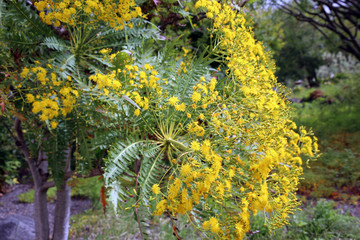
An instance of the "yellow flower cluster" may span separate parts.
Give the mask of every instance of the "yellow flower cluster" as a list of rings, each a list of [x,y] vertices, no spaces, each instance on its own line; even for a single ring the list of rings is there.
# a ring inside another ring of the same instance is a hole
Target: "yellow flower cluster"
[[[141,8],[136,6],[134,0],[117,1],[109,0],[76,0],[72,1],[68,0],[61,1],[49,0],[44,0],[35,2],[35,6],[40,13],[41,20],[49,25],[53,24],[57,27],[61,25],[61,23],[67,24],[73,26],[85,21],[92,24],[100,21],[109,24],[109,26],[117,30],[122,30],[127,23],[132,19],[142,15]],[[128,24],[131,28],[132,24]],[[86,15],[88,19],[84,18]]]
[[[176,170],[171,177],[163,198],[158,204],[154,214],[159,215],[168,210],[172,214],[194,214],[193,210],[200,210],[204,214],[208,211],[209,219],[203,219],[202,228],[222,239],[242,239],[250,229],[249,222],[250,215],[262,211],[267,212],[269,226],[275,228],[287,223],[288,215],[292,213],[298,204],[295,194],[302,170],[302,156],[313,157],[317,152],[316,138],[312,137],[312,133],[300,128],[300,135],[296,130],[296,125],[289,120],[289,110],[273,73],[274,65],[265,53],[261,43],[255,41],[250,30],[245,24],[245,18],[241,13],[237,13],[228,5],[208,0],[201,0],[196,3],[196,7],[206,10],[208,18],[214,19],[213,31],[217,37],[216,52],[224,57],[228,75],[226,91],[220,94],[216,89],[217,79],[206,80],[203,76],[194,87],[190,97],[191,109],[180,113],[186,115],[189,120],[185,121],[181,139],[190,139],[187,143],[188,149],[174,161]],[[158,98],[154,109],[171,112],[171,106],[175,106],[182,100],[174,96],[165,96],[156,96],[167,100],[168,109],[162,107]],[[178,74],[185,73],[185,64],[181,64]],[[163,91],[161,84],[156,91]],[[155,100],[149,96],[149,101]]]
[[[203,161],[212,163],[208,169],[211,174],[212,182],[205,174],[205,181],[201,183],[201,176],[193,182],[202,198],[206,197],[202,192],[210,192],[213,199],[225,199],[230,200],[236,198],[242,199],[241,203],[226,207],[230,209],[234,207],[242,210],[236,214],[227,213],[219,217],[224,238],[233,238],[242,239],[249,228],[249,219],[250,213],[255,214],[259,211],[267,211],[272,217],[268,220],[272,227],[279,227],[287,222],[288,215],[298,204],[294,195],[299,181],[299,177],[302,173],[300,154],[313,157],[317,150],[316,138],[311,138],[312,133],[300,128],[300,135],[295,131],[296,127],[292,122],[288,120],[289,114],[285,98],[280,94],[281,89],[277,89],[275,77],[273,73],[274,66],[264,51],[261,43],[255,41],[250,30],[245,26],[245,18],[241,13],[237,13],[228,5],[209,0],[201,0],[196,3],[196,7],[206,10],[208,18],[213,19],[214,23],[213,31],[218,38],[217,52],[224,56],[229,78],[228,93],[219,97],[216,106],[214,106],[214,96],[210,101],[205,115],[208,125],[203,136],[212,136],[211,141],[217,149],[233,148],[232,150],[216,154],[216,149],[205,149],[201,152]],[[191,99],[196,103],[203,98],[198,92],[206,94],[206,89],[197,84]],[[193,130],[197,123],[189,124],[189,134]],[[215,161],[204,161],[210,157],[218,160],[219,170]],[[190,164],[199,165],[199,161],[192,163],[196,159],[192,156]],[[214,89],[216,82],[207,88]],[[213,233],[219,234],[220,231],[214,231],[209,228]],[[214,187],[208,190],[209,183]],[[218,207],[226,209],[219,203]]]
[[[26,94],[26,101],[32,104],[32,112],[35,114],[40,114],[39,117],[41,121],[50,121],[50,125],[52,128],[56,128],[58,124],[57,118],[61,116],[66,117],[73,109],[77,101],[76,100],[79,95],[79,92],[71,86],[71,77],[67,77],[66,82],[58,78],[55,72],[48,72],[47,69],[40,66],[28,68],[25,67],[20,74],[21,78],[31,81],[38,86],[36,89],[37,94],[30,93]],[[54,68],[49,64],[46,66],[50,69]]]
[[[100,90],[102,90],[105,95],[108,96],[109,96],[109,90],[111,90],[113,92],[120,94],[122,86],[122,85],[118,79],[116,77],[116,71],[113,71],[105,75],[99,73],[90,76],[89,79],[95,83],[96,83],[96,87]]]
[[[117,96],[126,95],[136,103],[139,108],[135,109],[134,114],[139,117],[141,110],[149,110],[150,104],[149,99],[153,99],[155,101],[163,96],[163,90],[159,86],[160,79],[158,76],[158,72],[149,64],[145,64],[144,66],[140,66],[128,64],[130,61],[124,61],[125,65],[123,70],[118,72],[113,71],[106,74],[100,73],[96,73],[88,78],[94,83],[95,83],[93,87],[101,91],[105,96],[109,96],[110,93]],[[175,97],[171,97],[168,101],[169,106],[173,106],[179,111],[185,111],[186,104],[176,104],[180,101]],[[146,90],[147,95],[142,94]]]

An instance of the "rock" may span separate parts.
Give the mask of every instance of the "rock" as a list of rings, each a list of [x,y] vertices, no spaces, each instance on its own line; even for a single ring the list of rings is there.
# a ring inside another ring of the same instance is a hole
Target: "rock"
[[[324,98],[325,96],[323,91],[318,89],[316,90],[315,90],[312,92],[311,93],[309,99],[311,101],[315,100],[319,98]]]
[[[32,218],[26,216],[18,215],[12,215],[4,219],[0,219],[0,240],[31,240],[35,239],[34,224],[34,222]]]

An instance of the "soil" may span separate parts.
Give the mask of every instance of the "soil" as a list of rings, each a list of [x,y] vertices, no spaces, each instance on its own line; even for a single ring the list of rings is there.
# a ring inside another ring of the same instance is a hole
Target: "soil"
[[[7,193],[0,197],[0,219],[5,219],[13,215],[20,215],[30,217],[32,218],[34,213],[34,203],[20,203],[17,197],[18,195],[28,191],[33,187],[28,184],[19,184],[14,186],[13,186],[11,190]],[[84,198],[72,198],[71,205],[71,215],[79,214],[90,208],[91,208],[91,200]],[[53,203],[48,203],[49,221],[50,228],[50,232],[52,232],[54,220],[55,202]]]

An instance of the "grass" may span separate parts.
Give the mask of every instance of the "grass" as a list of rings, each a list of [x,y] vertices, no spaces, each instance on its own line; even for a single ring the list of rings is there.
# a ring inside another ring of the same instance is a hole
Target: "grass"
[[[318,89],[323,91],[326,98],[330,98],[332,100],[332,104],[328,104],[324,103],[324,99],[318,99],[310,103],[298,104],[293,104],[294,109],[293,114],[294,119],[297,124],[313,128],[315,133],[320,139],[324,140],[331,136],[342,132],[345,133],[360,131],[360,74],[347,75],[348,78],[338,82],[323,84],[318,88],[307,89],[302,87],[294,89],[292,98],[309,98],[310,93]]]
[[[323,197],[332,198],[338,200],[350,200],[352,194],[358,201],[360,198],[358,192],[360,177],[359,152],[356,152],[350,148],[341,150],[328,147],[329,148],[323,149],[323,153],[317,161],[310,163],[310,168],[304,168],[304,174],[301,183],[300,191],[305,194],[308,194],[315,198]],[[360,136],[360,132],[356,134]]]
[[[69,235],[69,239],[99,240],[116,239],[128,240],[141,239],[141,237],[136,219],[133,211],[120,211],[117,216],[112,209],[108,209],[105,216],[103,210],[96,209],[94,210],[88,210],[82,214],[72,216],[70,222],[71,226]],[[169,218],[153,217],[146,222],[146,227],[143,228],[144,239],[176,239],[173,234],[172,229],[172,225]],[[179,236],[183,239],[201,239],[201,233],[193,229],[187,221],[186,216],[181,216],[176,220],[174,220],[177,228]]]
[[[103,180],[98,180],[99,176],[93,176],[95,177],[85,178],[73,179],[68,183],[71,187],[71,196],[74,197],[87,197],[91,199],[93,203],[98,202],[99,200],[99,194],[101,186],[103,186]],[[28,203],[32,203],[34,200],[34,190],[32,189],[27,192],[18,195],[18,198],[19,202]],[[56,200],[56,189],[57,188],[53,187],[47,191],[47,200],[50,202]]]

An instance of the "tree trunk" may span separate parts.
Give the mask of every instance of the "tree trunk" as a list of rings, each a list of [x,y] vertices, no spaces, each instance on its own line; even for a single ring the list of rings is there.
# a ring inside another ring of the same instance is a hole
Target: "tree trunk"
[[[17,147],[21,150],[24,156],[26,161],[28,162],[34,183],[34,210],[35,232],[35,236],[36,240],[49,240],[49,227],[48,214],[46,194],[48,189],[47,187],[44,187],[44,182],[45,183],[47,179],[46,175],[41,174],[42,170],[31,155],[26,143],[21,125],[21,122],[19,118],[15,118],[14,129],[16,133],[16,143]]]
[[[67,156],[65,160],[65,166],[64,170],[65,174],[64,180],[60,188],[57,188],[57,194],[55,211],[54,220],[54,225],[53,240],[68,240],[69,226],[70,215],[71,199],[71,188],[67,184],[67,179],[66,175],[70,170],[70,163],[72,154],[70,146],[67,150]]]
[[[57,194],[55,211],[54,220],[54,227],[53,240],[66,240],[68,239],[69,227],[70,213],[71,199],[71,189],[65,182],[60,189],[57,189]]]
[[[43,240],[48,240],[50,235],[49,232],[48,210],[47,207],[47,199],[46,194],[48,189],[42,189],[42,188],[35,185],[34,190],[34,209],[35,231],[35,235],[36,239]]]

